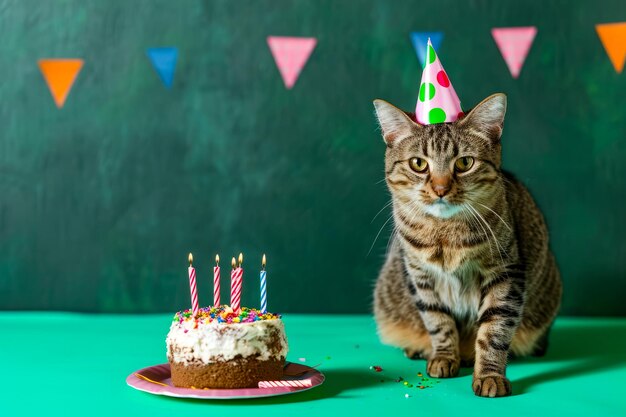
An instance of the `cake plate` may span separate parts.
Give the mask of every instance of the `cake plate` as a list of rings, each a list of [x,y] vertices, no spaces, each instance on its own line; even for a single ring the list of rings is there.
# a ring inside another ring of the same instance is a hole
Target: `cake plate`
[[[311,386],[303,387],[283,387],[228,389],[198,389],[174,387],[172,383],[169,363],[147,367],[132,373],[126,379],[127,384],[135,389],[153,394],[182,398],[209,399],[240,399],[270,397],[301,392],[321,385],[324,381],[325,377],[322,373],[311,367],[305,365],[287,362],[284,369],[283,381],[296,380],[311,380]]]

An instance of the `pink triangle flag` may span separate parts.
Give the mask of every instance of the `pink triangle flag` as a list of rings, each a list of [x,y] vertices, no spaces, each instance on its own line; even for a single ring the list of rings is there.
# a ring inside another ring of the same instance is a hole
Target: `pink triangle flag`
[[[309,37],[286,37],[268,36],[267,41],[268,45],[287,89],[291,89],[295,84],[303,68],[310,56],[317,43],[317,39]]]
[[[528,27],[492,28],[492,35],[513,77],[518,78],[523,65],[537,32],[537,27]]]

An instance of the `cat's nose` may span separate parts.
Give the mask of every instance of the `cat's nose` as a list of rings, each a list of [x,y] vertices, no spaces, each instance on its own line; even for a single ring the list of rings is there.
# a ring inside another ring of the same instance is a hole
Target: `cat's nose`
[[[431,185],[433,190],[438,197],[443,197],[450,191],[451,187],[451,182],[449,178],[445,177],[433,177]]]
[[[432,188],[434,189],[434,190],[438,197],[443,197],[449,192],[450,188],[449,186],[438,185]]]

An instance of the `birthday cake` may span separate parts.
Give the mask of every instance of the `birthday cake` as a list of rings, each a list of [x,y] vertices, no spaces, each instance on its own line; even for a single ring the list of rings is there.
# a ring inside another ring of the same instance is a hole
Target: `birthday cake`
[[[177,387],[198,388],[238,388],[257,387],[259,380],[281,380],[288,348],[283,322],[279,315],[243,307],[237,314],[228,306],[200,308],[195,320],[190,309],[176,313],[166,339],[167,355],[171,370],[172,383]]]

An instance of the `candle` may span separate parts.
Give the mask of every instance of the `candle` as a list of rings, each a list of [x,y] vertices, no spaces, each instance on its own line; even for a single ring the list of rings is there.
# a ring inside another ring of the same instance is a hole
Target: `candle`
[[[266,272],[265,268],[266,264],[266,256],[264,253],[262,260],[262,268],[260,274],[260,309],[263,314],[267,312],[267,303],[266,280]]]
[[[213,303],[216,307],[220,306],[221,302],[220,301],[220,274],[219,259],[220,261],[219,255],[216,255],[215,259],[216,265],[213,269],[214,269],[214,275],[213,279],[214,287],[214,299]]]
[[[196,275],[195,268],[192,267],[193,257],[190,252],[188,258],[189,264],[188,273],[189,277],[189,281],[191,297],[192,309],[193,314],[194,318],[198,313],[199,309],[198,303],[198,299],[196,281]]]
[[[239,264],[238,266],[233,256],[231,264],[232,265],[231,276],[231,307],[235,313],[238,313],[240,309],[241,301],[242,279],[243,275],[242,262],[243,264],[243,256],[240,252],[239,259]]]

